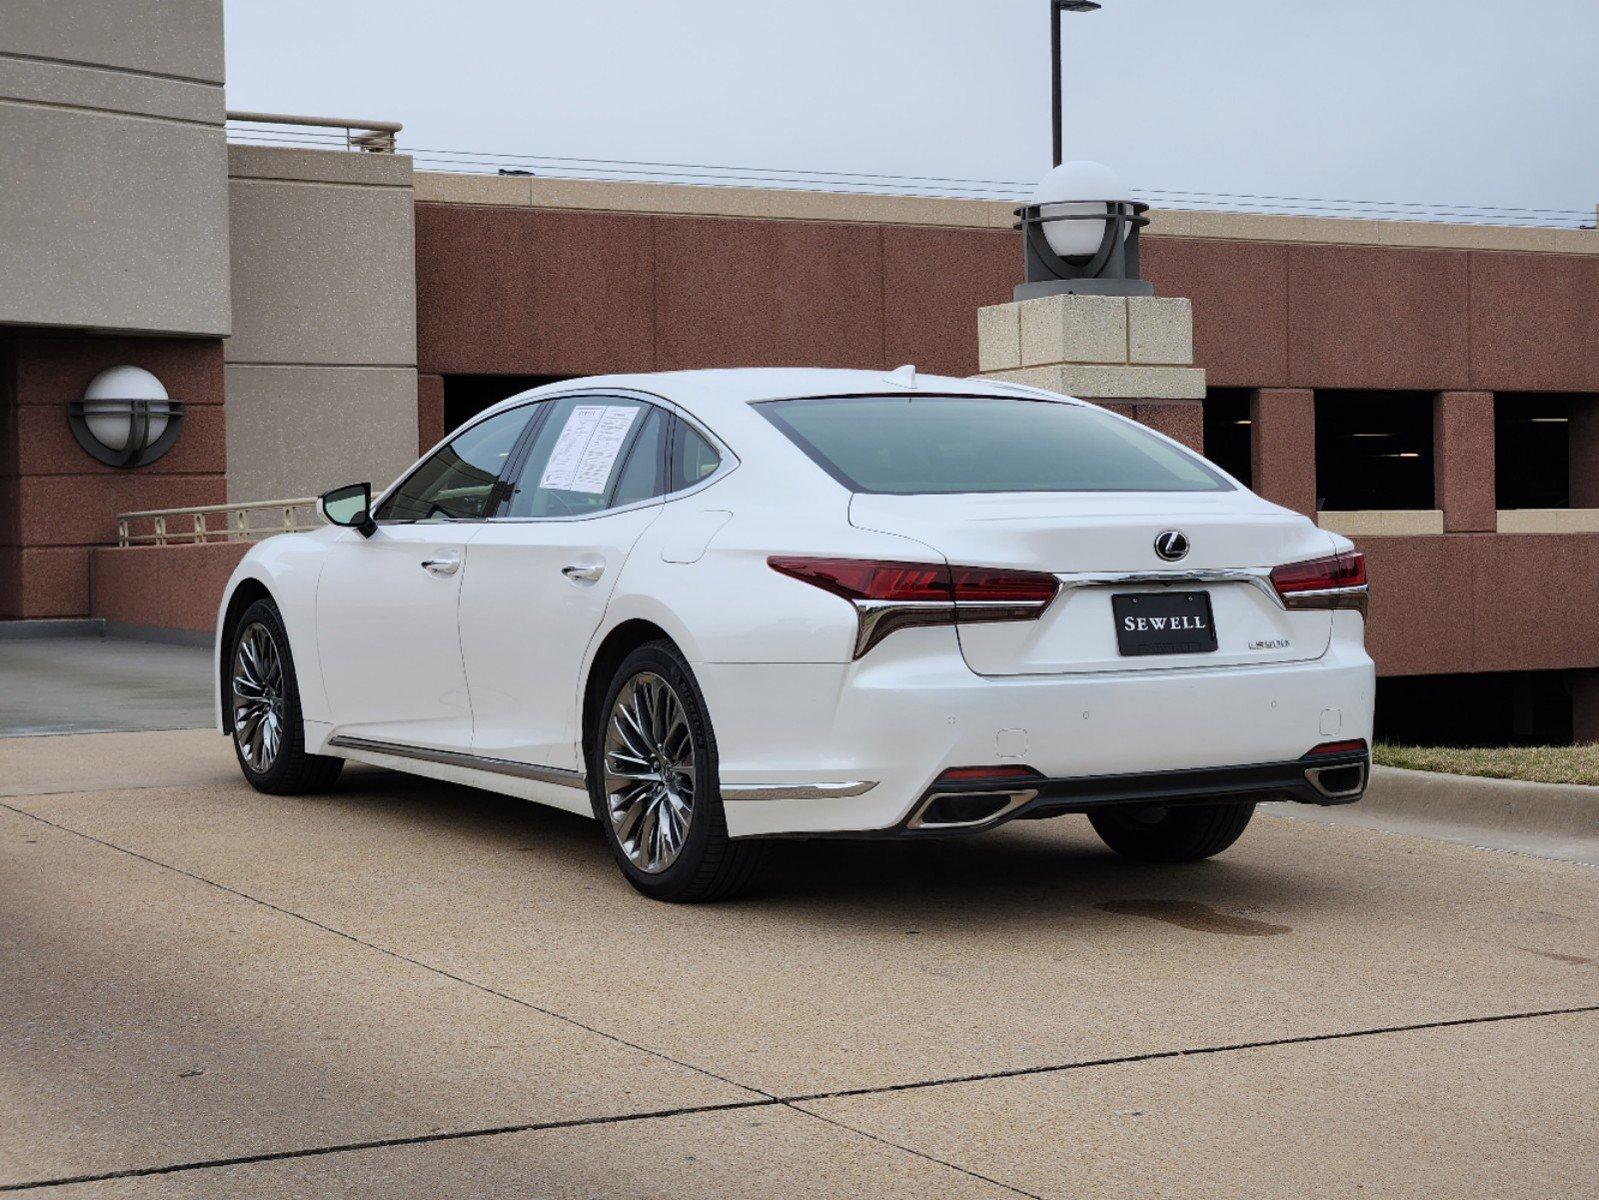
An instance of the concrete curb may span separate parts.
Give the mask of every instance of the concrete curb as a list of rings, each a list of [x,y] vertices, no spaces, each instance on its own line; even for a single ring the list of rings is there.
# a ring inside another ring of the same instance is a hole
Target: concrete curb
[[[1599,787],[1538,783],[1375,766],[1367,796],[1347,811],[1385,828],[1555,856],[1599,864]]]
[[[105,636],[189,647],[211,647],[216,636],[212,630],[195,630],[137,625],[107,619],[105,623]]]
[[[118,638],[194,647],[211,647],[215,638],[211,629],[197,630],[139,625],[103,618],[81,619],[34,619],[0,622],[0,641],[48,638]]]
[[[0,640],[26,640],[55,637],[102,637],[105,632],[105,620],[98,618],[72,619],[67,618],[48,618],[0,621]]]

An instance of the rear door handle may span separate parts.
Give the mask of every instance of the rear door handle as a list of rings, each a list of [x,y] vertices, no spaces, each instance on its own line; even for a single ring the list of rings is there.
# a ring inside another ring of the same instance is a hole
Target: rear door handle
[[[447,557],[445,558],[432,558],[422,561],[420,565],[429,572],[437,576],[449,576],[455,574],[459,569],[461,560],[457,557]]]
[[[570,564],[562,568],[562,574],[573,581],[582,582],[595,582],[601,577],[605,569],[603,563],[585,563],[581,564]]]

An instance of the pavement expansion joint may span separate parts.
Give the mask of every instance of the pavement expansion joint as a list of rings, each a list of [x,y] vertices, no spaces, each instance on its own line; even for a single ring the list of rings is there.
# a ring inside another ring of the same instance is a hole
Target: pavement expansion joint
[[[1153,1051],[1094,1059],[1002,1069],[986,1072],[783,1097],[783,1102],[791,1104],[878,1095],[979,1082],[1242,1051],[1282,1047],[1558,1016],[1599,1013],[1599,1003],[1586,1005],[1442,1019],[1333,1032],[1295,1035],[1251,1041]]]
[[[521,1133],[579,1128],[773,1106],[781,1103],[775,1099],[746,1100],[564,1120],[501,1125],[359,1141],[161,1165],[5,1184],[0,1184],[0,1193],[13,1193],[36,1189],[240,1166],[366,1150],[403,1147]]]
[[[802,1106],[808,1103],[831,1099],[881,1095],[926,1088],[1196,1056],[1537,1018],[1599,1012],[1599,1004],[1472,1017],[1166,1051],[996,1071],[987,1073],[792,1096],[763,1095],[756,1099],[554,1121],[522,1123],[335,1144],[47,1179],[0,1184],[0,1194],[47,1188],[322,1156],[339,1153],[500,1136],[509,1134],[599,1126],[757,1108],[783,1107],[1034,1200],[1041,1199],[1014,1186],[859,1129]]]
[[[1036,1193],[1029,1192],[997,1179],[946,1160],[858,1128],[838,1120],[802,1107],[798,1103],[783,1100],[784,1107],[837,1128],[887,1147],[898,1150],[1031,1200],[1045,1200]]]

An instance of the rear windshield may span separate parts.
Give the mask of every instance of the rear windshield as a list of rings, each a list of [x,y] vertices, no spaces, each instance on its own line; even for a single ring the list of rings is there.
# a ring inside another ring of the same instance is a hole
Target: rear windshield
[[[1090,406],[1023,398],[930,396],[808,398],[765,402],[755,406],[810,457],[853,492],[892,494],[932,494],[1101,491],[1186,492],[1230,490],[1232,485],[1204,462],[1131,424]]]

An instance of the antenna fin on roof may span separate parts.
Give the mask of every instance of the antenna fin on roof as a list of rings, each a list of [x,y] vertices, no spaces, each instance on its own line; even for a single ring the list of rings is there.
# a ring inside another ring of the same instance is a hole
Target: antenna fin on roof
[[[916,368],[914,364],[904,364],[885,376],[886,381],[896,386],[914,390],[917,386],[916,373]]]

